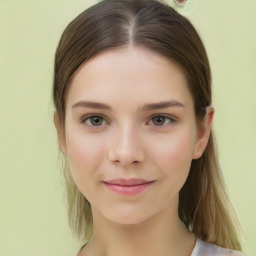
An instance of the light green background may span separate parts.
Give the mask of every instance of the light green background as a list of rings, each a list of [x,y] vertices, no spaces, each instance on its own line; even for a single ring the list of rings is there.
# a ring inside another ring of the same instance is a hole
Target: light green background
[[[53,111],[51,96],[54,52],[61,33],[69,21],[90,5],[97,1],[79,0],[0,0],[0,109],[1,113],[0,180],[0,256],[70,256],[76,253],[80,245],[72,236],[68,228],[65,205],[62,198],[62,188],[59,169],[57,139],[53,124]],[[188,17],[197,28],[207,48],[212,68],[213,76],[214,105],[216,110],[214,127],[217,135],[221,165],[235,210],[236,210],[245,234],[243,242],[244,248],[249,256],[256,255],[256,159],[256,47],[256,0],[191,0],[190,5],[181,12]]]

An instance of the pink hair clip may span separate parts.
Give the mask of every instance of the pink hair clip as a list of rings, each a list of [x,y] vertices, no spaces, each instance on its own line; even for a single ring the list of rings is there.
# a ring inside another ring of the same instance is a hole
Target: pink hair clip
[[[188,4],[189,0],[173,0],[174,4],[178,7],[182,8],[186,6]]]

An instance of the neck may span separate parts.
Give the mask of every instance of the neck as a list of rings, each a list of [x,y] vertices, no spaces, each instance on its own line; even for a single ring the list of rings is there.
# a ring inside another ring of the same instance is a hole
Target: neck
[[[96,210],[92,208],[93,218],[93,234],[89,242],[79,254],[79,256],[128,256],[132,255],[137,256],[153,256],[158,255],[165,256],[176,255],[183,256],[191,254],[195,245],[195,236],[187,230],[185,226],[180,220],[178,214],[178,198],[174,205],[166,206],[164,209],[145,221],[138,224],[123,224],[115,223],[107,219]]]

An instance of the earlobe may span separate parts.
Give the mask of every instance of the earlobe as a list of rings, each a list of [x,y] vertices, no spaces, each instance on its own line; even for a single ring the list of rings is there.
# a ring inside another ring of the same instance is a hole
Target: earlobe
[[[202,155],[207,145],[209,138],[211,130],[212,123],[214,114],[214,110],[213,107],[207,107],[205,116],[199,128],[197,133],[195,145],[193,153],[193,159],[199,159]]]
[[[60,121],[58,114],[55,111],[54,116],[54,122],[57,132],[58,136],[58,140],[60,149],[64,155],[67,155],[67,151],[66,144],[64,128]]]

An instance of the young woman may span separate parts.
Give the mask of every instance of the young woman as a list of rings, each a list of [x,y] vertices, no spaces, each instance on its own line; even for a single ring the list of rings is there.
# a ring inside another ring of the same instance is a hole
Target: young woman
[[[183,256],[242,255],[236,227],[236,219],[229,201],[215,154],[213,136],[211,129],[214,112],[211,102],[211,76],[209,63],[205,49],[199,36],[190,22],[167,5],[153,0],[105,0],[86,10],[70,23],[63,33],[56,52],[54,82],[54,101],[56,109],[54,120],[57,129],[60,147],[65,156],[69,167],[64,172],[69,210],[69,217],[71,228],[82,241],[90,240],[79,251],[78,256],[153,256],[158,255],[165,256],[176,255]]]

